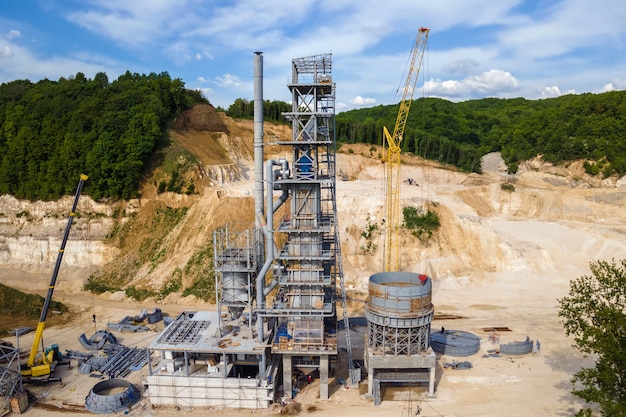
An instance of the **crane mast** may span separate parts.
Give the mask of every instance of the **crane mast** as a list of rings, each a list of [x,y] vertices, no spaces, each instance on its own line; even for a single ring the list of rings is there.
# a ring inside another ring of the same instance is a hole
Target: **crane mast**
[[[22,367],[21,372],[22,376],[32,378],[37,377],[48,378],[54,369],[55,361],[60,354],[58,350],[58,346],[54,345],[47,349],[42,347],[41,354],[39,358],[37,356],[39,352],[39,344],[41,343],[45,326],[47,315],[55,287],[58,274],[65,249],[65,247],[76,212],[78,202],[84,183],[89,177],[81,173],[72,208],[69,214],[64,234],[48,289],[48,292],[43,305],[38,325],[36,330],[28,360]]]
[[[384,257],[383,268],[385,272],[399,271],[399,231],[401,218],[400,205],[400,183],[401,141],[412,101],[417,79],[420,71],[430,29],[420,27],[411,53],[410,64],[406,81],[404,85],[398,113],[393,133],[392,135],[387,128],[383,126],[383,147],[388,146],[384,156],[386,179],[385,201],[386,211]]]

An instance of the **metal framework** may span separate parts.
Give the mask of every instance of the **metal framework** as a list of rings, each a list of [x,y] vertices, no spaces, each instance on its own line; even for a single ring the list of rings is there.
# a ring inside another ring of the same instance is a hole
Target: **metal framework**
[[[23,391],[21,383],[22,379],[20,372],[19,355],[18,349],[8,344],[0,343],[0,399],[2,400],[0,403],[0,414],[4,415],[4,412],[10,410],[10,398]]]
[[[336,196],[335,88],[331,75],[332,65],[332,54],[323,54],[294,59],[292,63],[292,83],[288,84],[292,97],[292,110],[283,114],[292,124],[292,138],[276,143],[290,148],[292,159],[292,170],[289,176],[282,176],[273,183],[275,188],[289,191],[290,200],[287,213],[280,221],[276,232],[285,236],[286,242],[279,252],[277,259],[282,271],[277,278],[278,284],[273,303],[264,313],[267,317],[277,317],[272,352],[286,355],[289,365],[284,363],[285,369],[291,369],[291,359],[303,355],[320,355],[319,364],[327,364],[329,355],[337,355],[337,285],[341,290],[341,299],[345,308],[345,293],[337,221]],[[351,346],[347,339],[348,349],[351,357]],[[347,313],[344,307],[344,318],[347,322]],[[324,365],[319,365],[321,373],[329,371],[321,369]]]
[[[246,225],[238,224],[228,224],[216,230],[213,236],[214,260],[214,269],[216,273],[216,300],[220,314],[220,321],[222,321],[222,313],[225,307],[230,314],[231,319],[237,320],[246,310],[251,316],[252,310],[252,304],[255,298],[255,278],[259,270],[259,266],[261,262],[262,242],[261,234],[258,228],[246,228]]]
[[[383,325],[374,323],[370,323],[368,334],[368,344],[370,351],[377,354],[392,355],[411,355],[418,354],[426,350],[429,346],[429,340],[430,326],[412,327],[401,328],[401,327]]]
[[[411,55],[411,60],[406,81],[404,87],[393,134],[390,134],[387,128],[383,126],[383,147],[387,144],[388,148],[384,156],[386,164],[386,191],[385,195],[386,213],[386,226],[383,269],[386,272],[398,271],[399,265],[399,230],[401,222],[400,197],[400,183],[401,141],[412,101],[414,92],[429,34],[429,29],[421,27],[418,31]]]
[[[277,179],[273,185],[279,189],[288,190],[290,198],[287,213],[280,221],[276,231],[286,237],[286,241],[278,253],[277,262],[282,268],[273,304],[267,308],[265,315],[277,318],[277,336],[272,347],[272,352],[293,354],[299,351],[336,353],[336,283],[338,272],[336,267],[337,245],[336,214],[333,210],[335,195],[334,84],[330,76],[332,65],[331,53],[294,59],[292,63],[292,83],[288,85],[292,95],[292,110],[282,114],[292,123],[292,134],[289,140],[276,142],[281,145],[289,147],[292,155],[292,170],[290,176]]]

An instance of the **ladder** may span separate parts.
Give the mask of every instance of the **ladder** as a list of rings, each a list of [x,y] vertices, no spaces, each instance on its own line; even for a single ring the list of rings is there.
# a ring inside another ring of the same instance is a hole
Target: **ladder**
[[[337,216],[334,216],[333,220],[334,224],[335,236],[336,266],[339,277],[341,296],[342,310],[345,332],[346,344],[346,348],[350,381],[352,385],[358,384],[356,372],[352,355],[351,339],[348,313],[347,308],[347,300],[343,270],[341,250],[337,220]],[[333,197],[333,209],[334,213],[337,213],[336,206],[336,199]]]

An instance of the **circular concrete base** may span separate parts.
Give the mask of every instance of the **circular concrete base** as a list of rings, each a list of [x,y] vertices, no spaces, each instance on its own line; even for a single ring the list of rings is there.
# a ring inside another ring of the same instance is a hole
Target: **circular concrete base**
[[[435,352],[442,354],[453,356],[469,356],[478,352],[480,345],[480,340],[478,336],[468,332],[457,330],[445,330],[441,331],[430,333],[430,345]]]
[[[110,379],[98,383],[94,386],[88,395],[85,400],[85,408],[89,411],[98,414],[107,414],[127,410],[140,399],[141,395],[137,388],[131,383],[122,379]]]

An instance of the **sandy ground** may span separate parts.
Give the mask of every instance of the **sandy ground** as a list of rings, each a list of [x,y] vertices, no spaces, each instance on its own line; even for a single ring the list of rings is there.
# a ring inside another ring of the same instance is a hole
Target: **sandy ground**
[[[516,194],[523,200],[522,193],[532,194],[543,201],[551,201],[561,192],[561,213],[549,206],[539,210],[525,210],[522,206],[500,210],[484,209],[468,203],[471,198],[461,193],[471,188],[454,174],[444,171],[429,184],[428,197],[449,208],[461,221],[461,228],[478,228],[475,242],[465,240],[449,259],[450,265],[467,264],[465,271],[456,266],[445,269],[446,259],[418,259],[408,265],[406,269],[431,274],[434,283],[433,300],[437,314],[458,317],[453,319],[435,319],[431,328],[473,332],[482,339],[479,353],[466,358],[439,356],[436,377],[436,395],[432,398],[426,397],[426,387],[386,389],[381,406],[375,407],[365,395],[366,381],[356,390],[333,384],[329,401],[320,401],[317,381],[305,389],[295,399],[301,406],[300,415],[333,417],[346,416],[414,415],[419,404],[422,416],[506,417],[527,416],[572,416],[583,404],[570,394],[572,373],[593,363],[571,347],[572,340],[566,338],[558,317],[558,299],[567,294],[570,279],[589,273],[589,262],[598,259],[620,258],[626,251],[626,244],[621,227],[610,214],[611,210],[624,211],[621,200],[594,214],[570,215],[574,201],[590,201],[586,190],[573,189],[570,185],[559,188],[517,184]],[[106,324],[157,306],[117,301],[88,295],[78,290],[90,272],[86,269],[74,269],[63,274],[55,298],[72,304],[79,317],[71,325],[49,328],[45,332],[46,343],[59,343],[63,349],[81,349],[77,338],[82,333],[89,335]],[[32,388],[41,403],[25,412],[27,416],[61,416],[82,406],[86,395],[97,381],[66,367],[59,367],[64,383]],[[372,205],[356,204],[354,208],[341,208],[345,202],[364,197],[379,184],[362,171],[360,180],[338,183],[339,206],[343,216],[366,217],[380,201],[372,195]],[[239,416],[254,414],[279,414],[281,407],[264,410],[153,409],[147,400],[143,400],[127,415],[169,417],[185,414]],[[492,338],[497,336],[502,344],[527,338],[541,342],[541,352],[518,357],[484,357],[486,353],[496,348]],[[14,269],[5,267],[0,270],[0,281],[21,288],[36,288],[49,278],[49,271]],[[361,289],[368,274],[379,272],[375,263],[350,259],[346,263],[346,276],[354,289]],[[145,346],[155,337],[158,326],[148,333],[120,334],[121,343],[130,346]],[[366,328],[356,327],[351,333],[356,359],[360,355]],[[166,314],[175,315],[186,309],[203,308],[173,303],[158,305]],[[455,359],[471,361],[473,369],[457,370],[442,367]],[[403,198],[423,198],[424,188],[403,190]],[[145,370],[131,374],[128,379],[140,386]],[[483,329],[506,326],[511,331],[502,331],[495,335]],[[21,337],[20,346],[30,346],[31,334]],[[501,196],[492,201],[492,207],[505,205]],[[476,257],[492,258],[473,265],[471,259]],[[471,195],[490,192],[477,186]],[[421,172],[412,172],[415,178],[423,178]],[[91,314],[97,314],[98,322],[94,325]],[[606,190],[598,189],[598,196],[606,195]],[[360,314],[357,304],[353,314]]]
[[[559,277],[555,274],[519,277],[513,275],[493,277],[499,281],[485,284],[442,288],[443,283],[435,289],[433,296],[437,311],[463,317],[451,320],[434,320],[433,329],[445,328],[472,332],[482,339],[480,352],[467,358],[440,356],[438,361],[435,398],[427,398],[425,387],[412,389],[387,389],[381,405],[376,407],[364,395],[367,390],[366,381],[356,390],[335,385],[331,387],[331,400],[320,401],[317,381],[307,387],[295,400],[302,405],[301,414],[315,416],[353,416],[412,415],[419,404],[423,416],[571,416],[580,405],[578,400],[569,393],[571,375],[583,364],[590,364],[572,349],[557,318],[556,296],[566,293],[566,285],[555,285],[556,289],[545,290]],[[70,296],[66,301],[83,304],[84,311],[76,321],[68,326],[46,329],[46,343],[58,342],[65,349],[83,350],[77,340],[82,332],[88,336],[107,322],[117,322],[126,315],[138,314],[145,305],[96,299],[92,307],[88,296],[83,301]],[[65,416],[69,409],[80,409],[88,392],[98,380],[79,373],[72,360],[73,370],[61,365],[56,374],[62,377],[64,385],[54,384],[43,387],[29,387],[41,402],[26,412],[28,416]],[[517,357],[482,357],[486,352],[498,347],[491,342],[491,333],[482,330],[489,327],[507,327],[512,331],[499,333],[499,340],[504,343],[524,339],[526,335],[541,342],[540,353]],[[194,410],[152,409],[147,401],[142,401],[128,414],[132,416],[156,416],[169,417],[182,414],[201,415],[217,412],[221,415],[277,414],[281,408],[266,410]],[[156,326],[154,332],[118,334],[120,342],[128,346],[146,346],[162,327]],[[358,326],[350,332],[356,358],[360,355],[366,328]],[[454,360],[469,360],[474,368],[467,370],[444,369],[443,364]],[[174,315],[190,306],[162,305],[164,312]],[[145,370],[131,374],[128,379],[140,387]],[[20,338],[20,346],[29,346],[32,339],[31,333]],[[96,312],[99,324],[95,326],[91,319],[92,311]],[[62,407],[65,411],[54,411],[54,407]],[[520,228],[529,227],[519,223]]]

